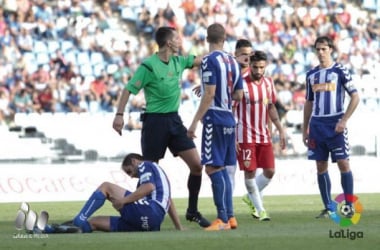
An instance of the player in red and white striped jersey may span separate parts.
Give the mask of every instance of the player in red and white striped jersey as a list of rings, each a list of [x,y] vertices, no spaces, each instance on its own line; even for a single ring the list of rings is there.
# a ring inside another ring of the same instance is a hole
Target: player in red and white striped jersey
[[[275,106],[276,98],[276,94],[272,78],[263,76],[267,65],[267,55],[261,51],[255,51],[249,58],[249,70],[243,76],[243,89],[244,93],[242,101],[236,104],[235,114],[237,120],[236,133],[239,169],[245,172],[245,183],[248,193],[248,197],[242,198],[248,205],[253,204],[251,215],[263,221],[270,219],[263,206],[262,193],[263,189],[268,185],[275,172],[274,154],[271,139],[271,134],[269,128],[270,120],[279,132],[281,149],[285,149],[285,134],[280,122],[278,114]],[[256,177],[256,168],[262,168],[263,172]]]

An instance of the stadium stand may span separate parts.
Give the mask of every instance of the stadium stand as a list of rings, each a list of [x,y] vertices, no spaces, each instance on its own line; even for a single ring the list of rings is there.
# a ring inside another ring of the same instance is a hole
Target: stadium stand
[[[275,152],[280,156],[304,155],[305,148],[300,144],[299,131],[302,102],[295,100],[296,92],[303,86],[305,71],[314,66],[316,62],[311,46],[315,37],[322,34],[334,37],[338,48],[337,58],[351,70],[362,97],[360,107],[367,119],[380,108],[380,94],[378,90],[380,63],[380,1],[363,1],[329,0],[315,1],[281,0],[269,1],[213,0],[156,1],[152,0],[120,1],[111,0],[13,1],[1,1],[0,40],[0,142],[1,152],[0,159],[12,160],[23,159],[87,159],[106,159],[119,156],[125,142],[116,135],[110,125],[118,94],[141,61],[157,49],[151,39],[157,26],[166,25],[177,28],[182,35],[183,47],[180,53],[203,54],[207,49],[205,39],[205,29],[211,22],[220,22],[224,24],[228,33],[226,51],[233,52],[236,40],[242,37],[250,39],[255,48],[268,52],[272,60],[267,73],[273,77],[280,92],[290,91],[291,95],[283,121],[287,126],[290,149],[286,152]],[[355,154],[377,154],[375,138],[379,138],[379,128],[372,130],[365,130],[360,140],[353,140]],[[191,107],[197,106],[198,98],[187,94],[189,89],[200,81],[197,72],[186,72],[183,79],[185,116],[191,117]],[[45,84],[52,88],[52,101],[55,107],[54,113],[41,111],[38,95]],[[99,97],[92,95],[90,84],[101,75],[107,86],[107,92]],[[70,113],[67,104],[67,95],[72,88],[78,92],[79,113]],[[22,89],[30,100],[23,99],[24,105],[30,105],[29,110],[16,108],[15,98]],[[24,138],[22,134],[26,127],[34,127],[46,137]],[[49,74],[48,80],[44,82],[32,76],[40,66]],[[138,131],[126,126],[126,133],[138,142]],[[62,54],[62,58],[52,63],[57,51]],[[26,150],[26,145],[33,145],[33,152]],[[9,131],[16,127],[22,127],[20,132]],[[193,78],[188,85],[188,77],[191,73]],[[130,103],[128,110],[136,111]],[[31,49],[26,46],[31,41]],[[17,6],[16,10],[8,6]]]

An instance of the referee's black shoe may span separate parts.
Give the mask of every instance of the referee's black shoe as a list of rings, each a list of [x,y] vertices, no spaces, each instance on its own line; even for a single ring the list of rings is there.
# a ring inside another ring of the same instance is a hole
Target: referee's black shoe
[[[191,212],[187,210],[186,215],[186,220],[193,222],[195,222],[199,224],[200,226],[204,228],[210,226],[210,222],[205,218],[203,217],[199,211],[193,212]]]

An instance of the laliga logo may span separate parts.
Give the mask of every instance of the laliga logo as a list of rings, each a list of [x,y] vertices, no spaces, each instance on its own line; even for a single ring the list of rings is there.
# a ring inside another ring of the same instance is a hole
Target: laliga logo
[[[358,197],[354,195],[351,195],[347,196],[347,202],[349,202],[353,205],[351,207],[345,204],[345,196],[344,194],[340,194],[335,198],[335,202],[333,202],[333,210],[337,212],[330,216],[331,219],[337,224],[343,227],[347,227],[353,224],[357,224],[360,220],[361,214],[363,210],[363,206],[362,205],[359,201]]]
[[[42,232],[44,229],[47,223],[49,215],[46,211],[42,211],[38,217],[36,212],[32,210],[30,210],[29,204],[25,202],[23,202],[20,207],[17,213],[15,221],[15,228],[20,231],[21,230],[25,229],[27,233]]]

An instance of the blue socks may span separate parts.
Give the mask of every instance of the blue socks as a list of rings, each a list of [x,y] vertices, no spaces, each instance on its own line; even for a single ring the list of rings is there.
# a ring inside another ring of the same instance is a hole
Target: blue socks
[[[227,215],[225,199],[226,195],[226,183],[224,177],[224,175],[222,171],[218,171],[208,176],[211,178],[212,186],[212,187],[214,203],[217,209],[217,217],[223,221],[225,223],[227,223],[228,219]]]
[[[228,219],[234,216],[233,210],[233,206],[232,193],[233,192],[232,188],[232,184],[227,169],[223,169],[225,170],[222,170],[224,179],[226,184],[225,202],[226,206],[227,214]]]
[[[353,176],[351,171],[343,173],[341,173],[341,183],[345,197],[346,204],[348,205],[352,205],[353,197]]]
[[[330,178],[328,172],[324,172],[326,173],[318,174],[318,184],[320,192],[321,197],[324,204],[325,208],[331,211],[333,211],[333,207],[331,205],[331,183]]]
[[[73,223],[75,225],[81,228],[84,233],[92,231],[91,227],[87,220],[93,213],[103,205],[106,199],[106,197],[100,190],[96,190],[90,197],[81,210],[78,215],[74,218]]]

